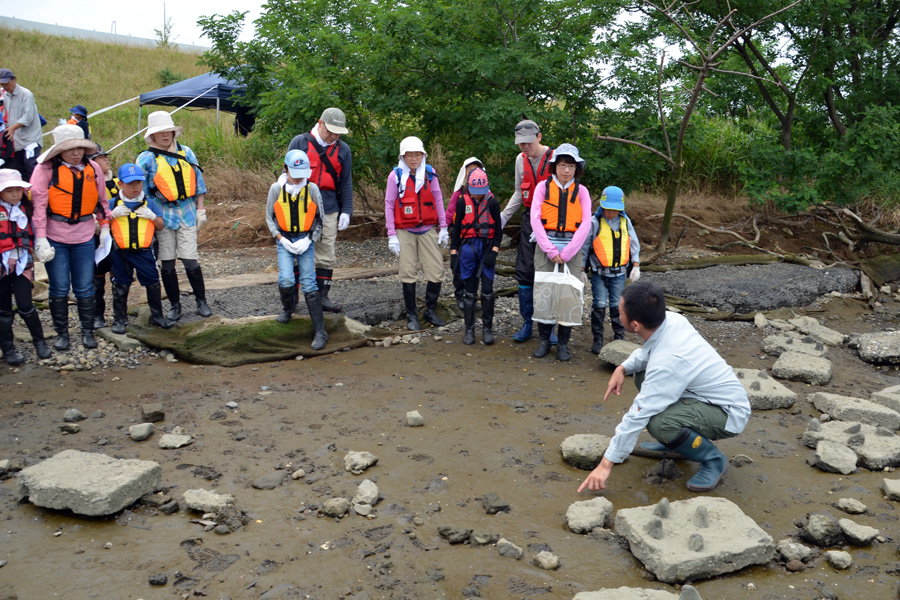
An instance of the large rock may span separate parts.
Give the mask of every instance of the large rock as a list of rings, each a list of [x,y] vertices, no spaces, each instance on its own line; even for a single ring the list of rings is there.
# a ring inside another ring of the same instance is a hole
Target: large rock
[[[828,515],[818,514],[813,514],[809,516],[806,524],[800,531],[801,538],[820,547],[838,546],[842,544],[844,540],[844,534],[838,522],[832,517]]]
[[[346,470],[354,474],[360,474],[378,462],[378,457],[371,453],[367,452],[349,451],[344,458],[344,465]]]
[[[820,440],[816,447],[816,456],[814,466],[826,472],[845,474],[850,474],[857,470],[857,466],[858,456],[853,450],[843,444],[827,440]]]
[[[377,502],[379,495],[379,490],[376,484],[367,478],[360,483],[354,496],[351,502],[355,505],[360,504],[373,505]]]
[[[805,562],[813,555],[813,551],[808,547],[802,544],[795,542],[790,539],[783,539],[778,542],[776,549],[786,562],[797,560]]]
[[[572,600],[701,600],[699,593],[693,586],[684,585],[680,594],[666,591],[640,588],[623,587],[604,589],[596,591],[578,593]]]
[[[900,331],[892,331],[890,332],[859,334],[852,335],[850,339],[850,345],[855,346],[861,359],[867,362],[877,364],[900,364]]]
[[[846,446],[855,452],[859,459],[857,464],[871,470],[881,470],[885,468],[900,465],[900,436],[895,435],[893,431],[883,428],[857,422],[831,421],[822,424],[816,419],[812,419],[807,429],[801,437],[802,443],[811,448],[816,448],[820,440],[829,440]]]
[[[594,529],[598,527],[605,527],[613,511],[613,504],[607,499],[599,496],[590,500],[580,501],[574,503],[570,505],[566,513],[566,521],[569,529],[575,533],[584,534],[589,533]]]
[[[900,385],[896,386],[892,386],[879,391],[873,392],[870,397],[870,401],[879,404],[895,411],[900,412]]]
[[[871,545],[880,533],[879,529],[859,524],[849,519],[841,518],[838,523],[848,542],[857,546],[867,546]]]
[[[774,364],[772,368],[773,376],[791,381],[798,381],[818,385],[826,385],[832,377],[832,364],[828,359],[797,352],[789,351],[783,353]]]
[[[884,478],[882,486],[885,492],[887,498],[893,501],[900,501],[900,480]]]
[[[801,335],[794,332],[786,332],[784,333],[771,335],[764,338],[761,345],[764,352],[774,356],[779,356],[785,352],[790,351],[798,352],[818,357],[825,357],[827,354],[827,349],[822,342],[817,341],[810,336]]]
[[[192,489],[184,491],[183,498],[185,504],[189,509],[201,512],[221,513],[235,504],[235,498],[229,494],[220,494],[213,491],[202,489]]]
[[[845,335],[822,325],[814,318],[807,316],[801,316],[789,320],[790,323],[796,327],[803,333],[807,334],[819,341],[830,346],[840,346],[846,339]]]
[[[560,446],[563,460],[574,467],[586,470],[592,470],[598,465],[611,441],[610,437],[598,434],[577,434],[565,438]]]
[[[116,459],[102,454],[81,452],[76,450],[66,450],[38,464],[24,469],[18,474],[19,493],[28,496],[31,502],[38,506],[60,510],[67,509],[78,514],[90,516],[110,515],[132,504],[141,497],[156,490],[160,486],[162,469],[158,463],[133,459]]]
[[[811,403],[820,411],[829,415],[834,419],[847,422],[858,422],[875,426],[879,426],[893,430],[900,428],[900,413],[881,405],[863,399],[822,392],[815,392],[808,397]]]
[[[747,392],[752,410],[764,410],[788,408],[794,405],[798,395],[769,376],[766,370],[734,368],[735,373]]]
[[[764,564],[775,557],[775,545],[773,539],[765,532],[734,503],[723,498],[698,497],[670,503],[661,501],[658,505],[618,510],[615,519],[615,530],[628,540],[632,552],[659,580],[669,583],[708,578],[742,569],[747,566]]]
[[[613,366],[617,366],[621,364],[630,356],[632,352],[641,346],[625,340],[615,340],[603,346],[598,356],[599,359],[605,363]]]

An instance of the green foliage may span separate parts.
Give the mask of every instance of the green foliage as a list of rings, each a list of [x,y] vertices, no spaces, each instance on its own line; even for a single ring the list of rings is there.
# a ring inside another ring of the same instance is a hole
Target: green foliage
[[[167,66],[157,72],[157,79],[160,85],[164,87],[181,81],[187,78],[186,76],[180,73],[172,71],[167,64]]]

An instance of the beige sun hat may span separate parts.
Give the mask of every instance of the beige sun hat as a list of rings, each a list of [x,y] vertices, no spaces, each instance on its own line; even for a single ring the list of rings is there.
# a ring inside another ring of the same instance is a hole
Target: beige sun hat
[[[151,143],[151,136],[154,134],[169,131],[173,131],[176,138],[182,134],[183,127],[175,125],[170,113],[166,111],[156,111],[148,115],[148,128],[145,133],[144,139],[148,145]]]
[[[38,163],[43,163],[51,159],[64,151],[79,148],[83,148],[87,153],[91,153],[97,152],[97,145],[93,142],[84,138],[84,133],[80,126],[67,124],[56,127],[52,132],[54,144],[40,155],[37,160]]]

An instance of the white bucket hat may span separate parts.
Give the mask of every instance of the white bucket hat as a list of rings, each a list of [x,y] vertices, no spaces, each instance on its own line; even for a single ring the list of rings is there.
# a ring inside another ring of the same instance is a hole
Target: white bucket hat
[[[424,148],[423,142],[417,137],[411,136],[403,139],[400,144],[399,158],[401,158],[408,152],[421,152],[424,154],[424,158],[427,158],[427,153]]]
[[[11,187],[19,187],[25,189],[30,189],[31,184],[23,181],[21,175],[17,170],[11,169],[0,169],[0,192]]]
[[[82,148],[89,154],[97,152],[97,145],[93,142],[84,138],[84,133],[80,126],[74,125],[60,125],[53,130],[52,133],[54,144],[40,155],[37,160],[38,163],[43,163],[51,159],[64,151],[78,148]]]
[[[175,125],[170,113],[166,111],[156,111],[148,115],[148,128],[145,133],[144,138],[148,146],[151,142],[151,136],[154,134],[169,131],[173,131],[176,139],[182,133],[183,127]]]

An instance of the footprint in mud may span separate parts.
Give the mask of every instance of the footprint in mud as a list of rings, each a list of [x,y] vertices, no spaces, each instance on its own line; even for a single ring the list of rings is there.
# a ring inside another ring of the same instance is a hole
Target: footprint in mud
[[[183,540],[180,545],[183,547],[190,558],[198,564],[193,569],[203,569],[213,571],[221,571],[226,569],[239,559],[239,555],[235,554],[224,555],[210,548],[203,547],[201,538]]]

